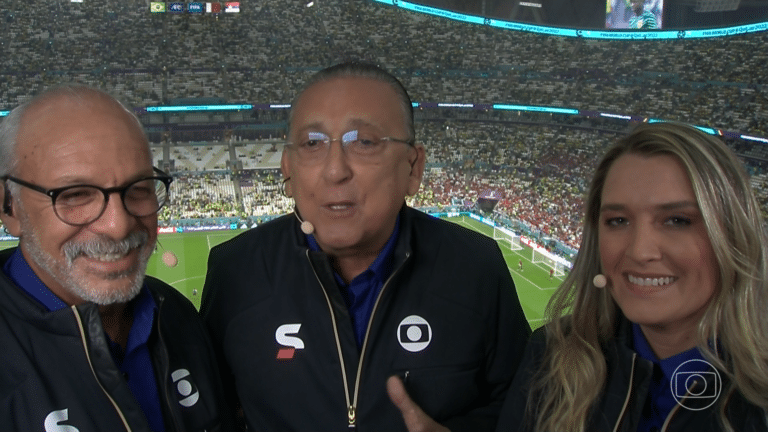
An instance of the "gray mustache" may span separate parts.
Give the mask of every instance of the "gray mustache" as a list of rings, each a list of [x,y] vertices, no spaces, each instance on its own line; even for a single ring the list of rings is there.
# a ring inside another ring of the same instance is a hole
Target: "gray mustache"
[[[69,242],[63,247],[66,258],[71,262],[80,255],[95,256],[109,254],[118,254],[123,255],[127,254],[130,250],[144,246],[148,242],[149,236],[146,232],[141,231],[137,231],[131,233],[122,240],[116,241],[107,237],[101,237],[84,243],[74,242]]]

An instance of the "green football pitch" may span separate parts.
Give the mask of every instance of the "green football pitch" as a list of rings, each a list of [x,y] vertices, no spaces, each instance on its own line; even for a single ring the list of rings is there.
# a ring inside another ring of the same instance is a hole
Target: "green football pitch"
[[[185,295],[199,308],[207,266],[208,253],[211,248],[243,232],[243,229],[233,231],[201,232],[177,234],[160,234],[158,238],[158,248],[149,261],[147,273],[168,283]],[[547,302],[562,279],[556,277],[549,279],[549,267],[541,263],[531,263],[532,250],[524,246],[522,250],[512,251],[507,244],[499,243],[509,270],[515,283],[522,307],[532,328],[536,328],[543,324],[543,312]],[[493,228],[481,222],[465,217],[455,217],[448,220],[492,237]],[[172,251],[178,258],[178,265],[170,268],[163,263],[161,257],[164,251]],[[15,246],[15,242],[0,242],[0,249]],[[518,269],[520,259],[523,261],[523,272]]]

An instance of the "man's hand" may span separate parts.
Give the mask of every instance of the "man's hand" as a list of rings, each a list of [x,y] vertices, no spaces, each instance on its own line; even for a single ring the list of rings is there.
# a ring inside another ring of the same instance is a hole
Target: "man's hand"
[[[391,376],[386,383],[388,395],[394,404],[401,412],[406,426],[409,432],[450,432],[449,430],[436,422],[432,419],[417,405],[413,401],[409,396],[400,378],[396,376]]]

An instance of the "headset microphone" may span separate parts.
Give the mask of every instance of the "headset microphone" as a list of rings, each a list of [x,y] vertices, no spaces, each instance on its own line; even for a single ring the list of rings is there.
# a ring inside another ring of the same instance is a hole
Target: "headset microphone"
[[[597,274],[593,279],[593,285],[598,288],[604,288],[607,284],[607,278],[602,274]]]
[[[314,231],[314,227],[312,223],[307,221],[303,221],[300,226],[301,230],[307,235],[311,235]]]
[[[313,224],[311,222],[302,220],[298,214],[298,213],[295,209],[294,213],[296,217],[300,222],[300,228],[303,233],[307,235],[311,235],[313,234],[315,229]]]

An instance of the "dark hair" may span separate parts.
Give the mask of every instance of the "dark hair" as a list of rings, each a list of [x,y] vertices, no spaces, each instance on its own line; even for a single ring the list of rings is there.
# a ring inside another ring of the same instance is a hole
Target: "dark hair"
[[[306,82],[292,102],[288,125],[289,131],[293,115],[293,110],[297,102],[307,89],[318,83],[344,77],[357,77],[368,78],[382,82],[390,85],[400,99],[404,113],[410,141],[415,138],[414,115],[412,101],[405,88],[401,82],[394,76],[384,69],[374,64],[357,61],[348,61],[323,69],[316,73]]]

